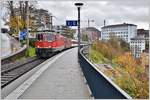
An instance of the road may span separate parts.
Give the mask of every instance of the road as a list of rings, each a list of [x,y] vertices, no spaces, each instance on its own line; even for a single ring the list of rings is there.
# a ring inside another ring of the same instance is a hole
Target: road
[[[36,79],[33,83],[19,98],[20,99],[89,99],[90,97],[90,93],[84,80],[81,69],[78,63],[78,61],[77,48],[73,48],[65,53],[61,56],[53,63]]]

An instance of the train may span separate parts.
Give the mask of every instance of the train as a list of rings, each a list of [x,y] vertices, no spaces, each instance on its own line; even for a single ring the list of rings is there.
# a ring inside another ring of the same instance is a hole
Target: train
[[[35,52],[37,57],[41,58],[45,58],[49,57],[53,54],[57,52],[61,51],[65,49],[71,48],[72,46],[72,39],[66,37],[53,31],[38,31],[40,32],[36,32],[36,39],[34,43],[35,47]]]

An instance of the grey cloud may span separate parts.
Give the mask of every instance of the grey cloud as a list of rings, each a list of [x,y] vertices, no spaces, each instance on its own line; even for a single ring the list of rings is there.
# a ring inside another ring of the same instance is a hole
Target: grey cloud
[[[108,0],[110,5],[112,4],[112,5],[116,4],[114,5],[123,6],[128,6],[129,8],[129,6],[134,8],[141,7],[148,7],[150,2],[148,1],[150,0],[123,0],[125,1],[119,0]]]
[[[123,1],[119,0],[106,0],[98,1],[94,0],[96,1],[81,1],[85,4],[84,5],[81,10],[81,19],[83,20],[87,20],[88,18],[96,20],[95,21],[96,27],[100,28],[103,24],[103,20],[105,19],[109,21],[107,22],[112,22],[121,23],[125,21],[130,22],[131,22],[134,24],[145,23],[145,27],[144,25],[143,28],[148,28],[148,24],[147,26],[148,20],[148,15],[149,11],[148,6],[148,0],[129,0]],[[66,19],[68,18],[72,18],[73,19],[77,18],[77,10],[75,6],[74,7],[74,2],[68,1],[39,1],[38,4],[41,7],[48,10],[54,14],[58,19],[55,19],[55,23],[58,24],[64,24]],[[113,23],[109,23],[107,24],[111,24]]]

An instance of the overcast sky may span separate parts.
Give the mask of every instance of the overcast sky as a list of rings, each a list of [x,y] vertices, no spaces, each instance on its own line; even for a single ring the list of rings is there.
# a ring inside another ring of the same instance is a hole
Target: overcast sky
[[[149,18],[148,20],[149,14],[149,8],[148,6],[149,0],[106,0],[100,1],[102,0],[88,1],[83,0],[81,1],[85,4],[84,5],[81,10],[81,16],[82,24],[81,22],[82,27],[86,27],[87,26],[87,22],[86,22],[88,18],[95,21],[96,22],[91,22],[90,25],[91,26],[97,27],[99,30],[103,25],[104,18],[106,21],[106,25],[121,23],[127,22],[125,23],[130,23],[138,25],[138,29],[139,28],[149,29],[149,22],[148,24]],[[45,9],[52,13],[53,15],[57,17],[58,18],[54,18],[54,24],[58,24],[57,25],[61,24],[65,24],[65,21],[70,19],[75,20],[73,19],[77,19],[77,9],[74,5],[74,2],[80,0],[66,1],[62,1],[56,0],[58,1],[38,1],[37,7]]]

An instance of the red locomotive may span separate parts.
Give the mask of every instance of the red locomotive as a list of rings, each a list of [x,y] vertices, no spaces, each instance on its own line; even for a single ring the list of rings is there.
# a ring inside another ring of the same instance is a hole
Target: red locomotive
[[[69,39],[59,34],[54,33],[56,32],[50,31],[45,31],[40,32],[37,32],[36,34],[36,38],[35,45],[36,53],[37,57],[49,57],[54,53],[60,51],[62,51],[64,49],[70,48],[72,45],[71,39]]]

